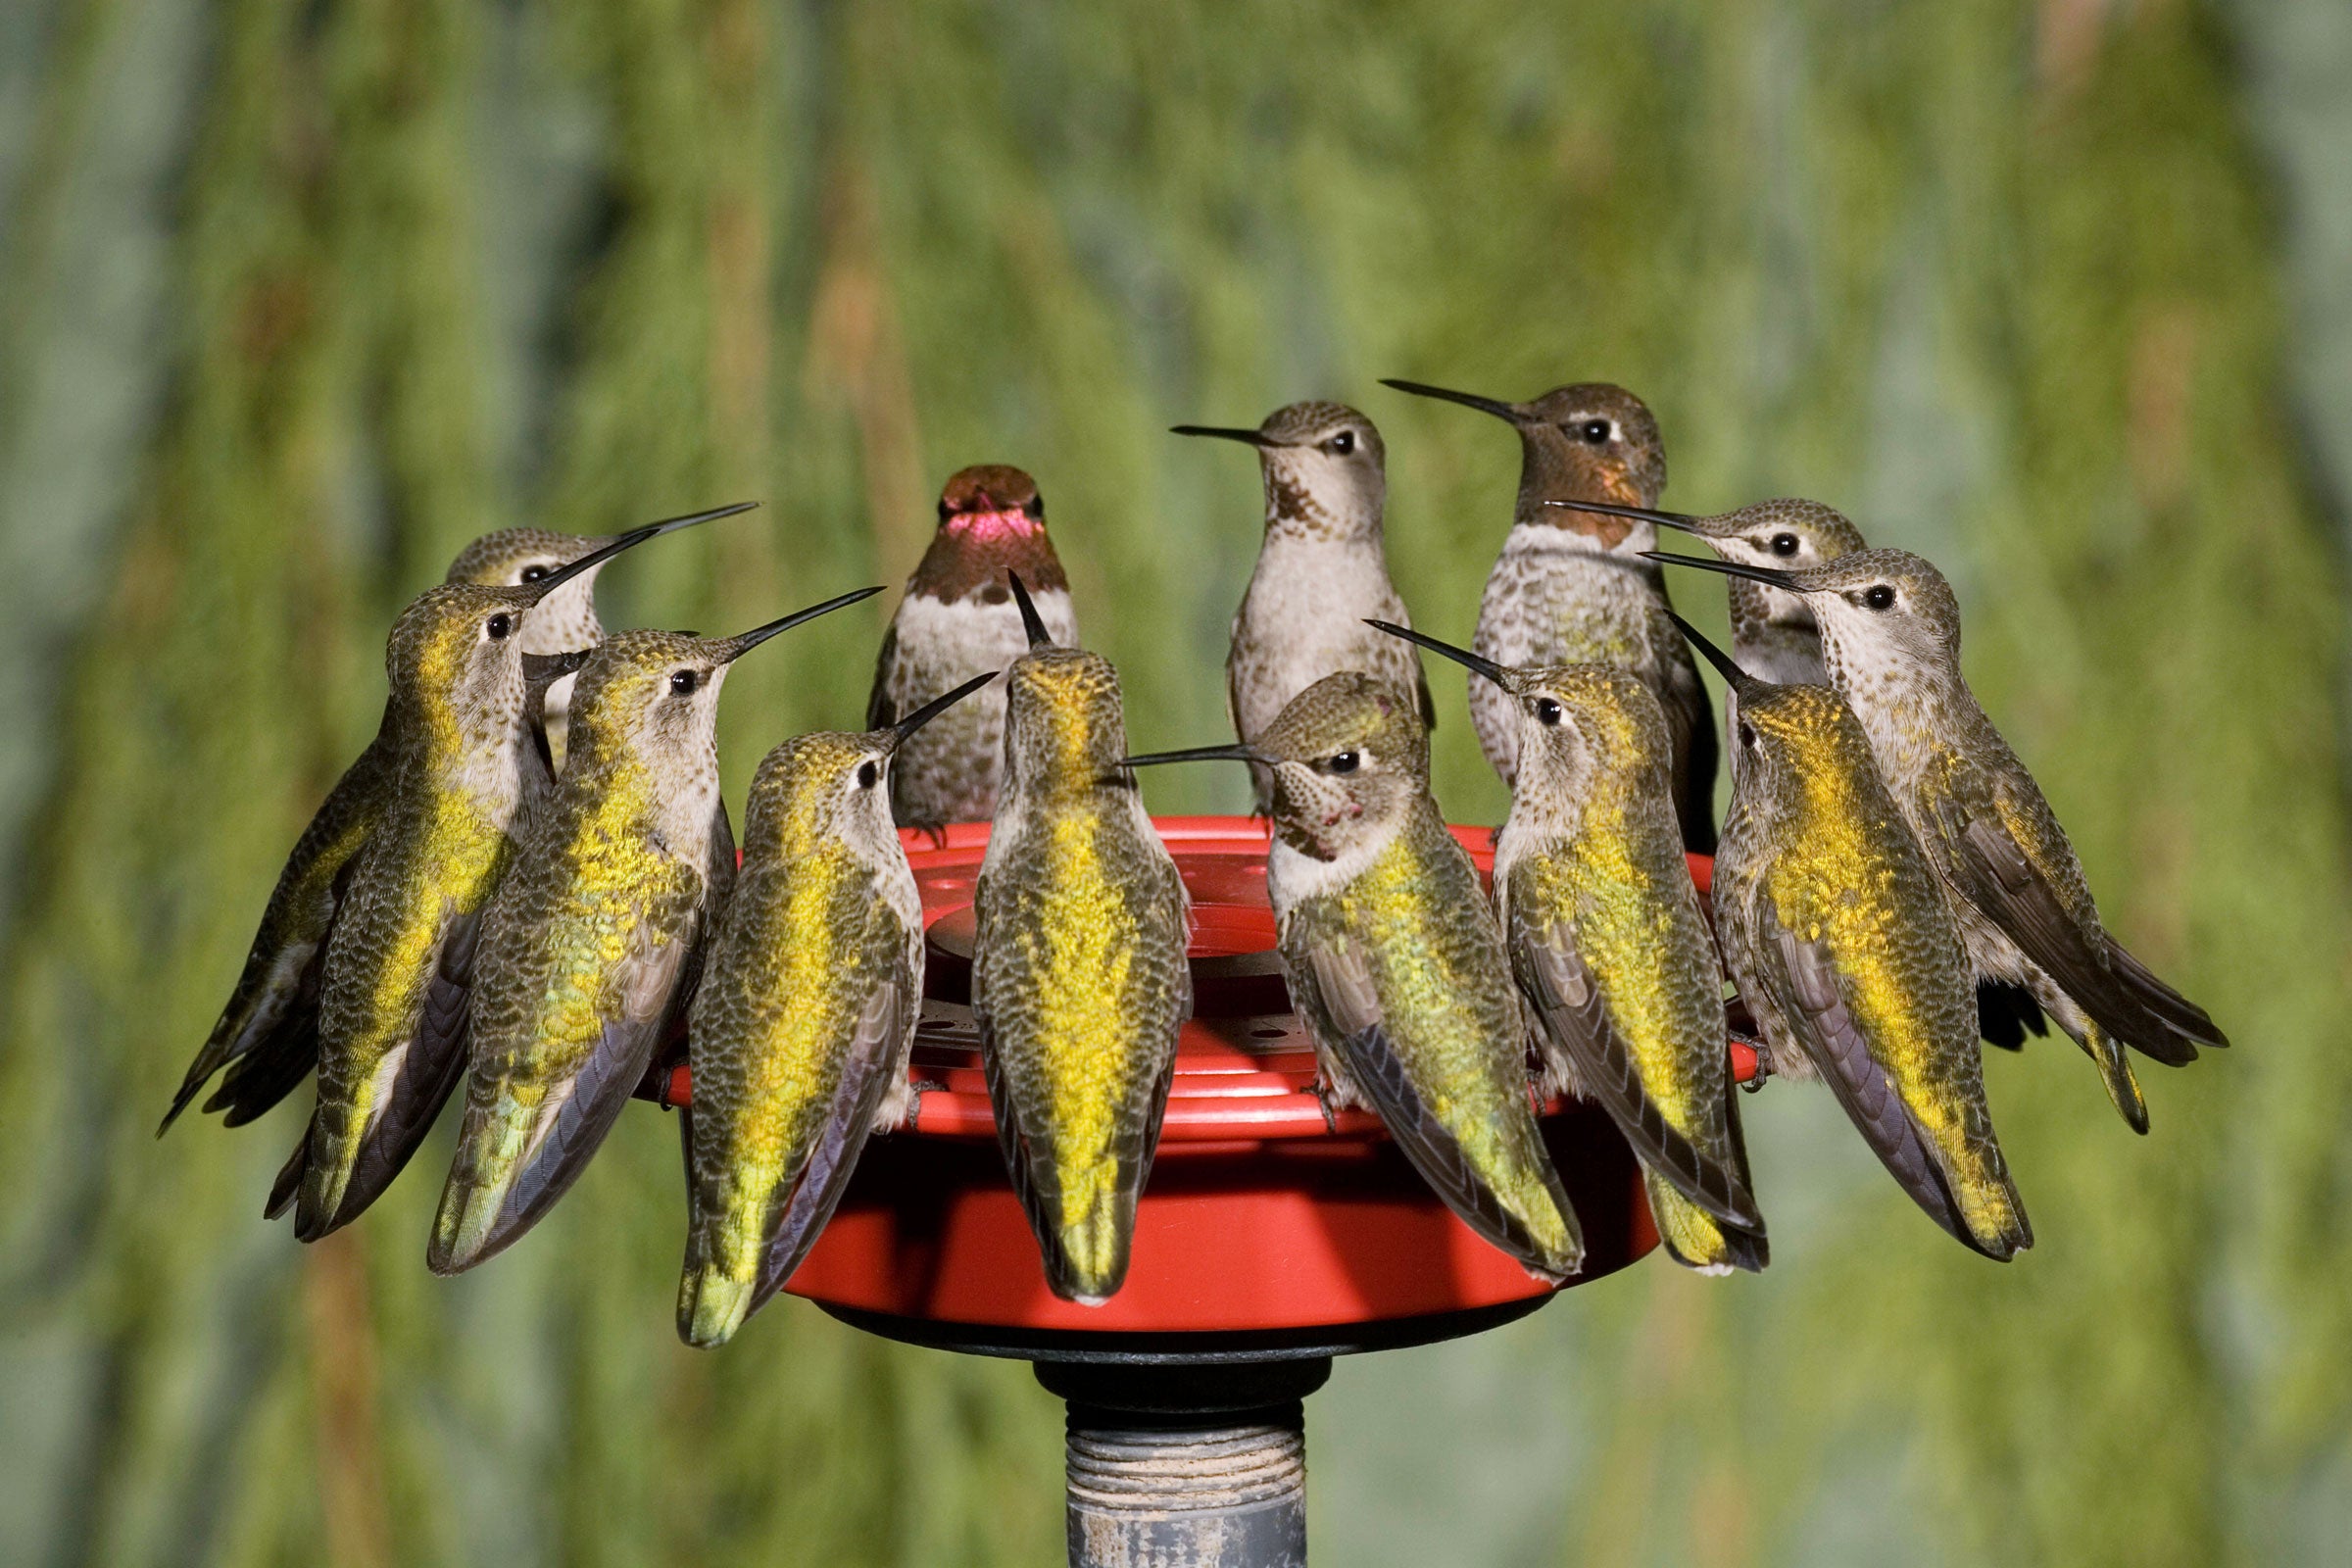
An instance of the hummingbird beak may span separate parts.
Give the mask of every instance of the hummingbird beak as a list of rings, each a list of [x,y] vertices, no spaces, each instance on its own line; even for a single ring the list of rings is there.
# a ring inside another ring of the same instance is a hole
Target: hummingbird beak
[[[547,655],[521,654],[520,659],[521,672],[526,688],[545,688],[561,678],[578,671],[595,651],[592,647]]]
[[[533,590],[532,602],[536,603],[560,585],[599,566],[611,559],[658,536],[755,509],[760,503],[745,502],[662,520],[619,535],[597,550],[556,570],[527,587]]]
[[[1247,745],[1229,744],[1159,753],[1132,756],[1122,759],[1118,765],[1122,768],[1200,760],[1237,760],[1272,766],[1276,760]]]
[[[836,610],[871,597],[883,591],[882,586],[872,586],[843,594],[734,637],[719,640],[721,649],[717,662],[723,665],[731,662],[760,644],[778,634]]]
[[[1028,591],[1016,573],[1008,569],[1006,576],[1012,594],[1018,606],[1029,646],[1033,650],[1054,646],[1053,637],[1045,626]]]
[[[1713,665],[1735,691],[1745,696],[1767,684],[1745,671],[1727,654],[1677,613],[1669,610],[1667,613],[1687,641]]]
[[[1602,502],[1572,500],[1547,500],[1543,504],[1548,507],[1601,514],[1649,522],[1703,538],[1713,537],[1713,532],[1706,524],[1711,520],[1686,514]]]
[[[1455,402],[1490,414],[1515,425],[1523,421],[1521,412],[1515,405],[1471,394],[1401,379],[1382,378],[1381,384],[1409,394]]]
[[[1791,574],[1734,562],[1649,551],[1640,553],[1643,558],[1660,563],[1715,572],[1724,575],[1750,579],[1798,595],[1806,593]]]
[[[1213,427],[1185,424],[1170,427],[1170,433],[1187,436],[1212,437],[1237,441],[1264,449],[1279,445],[1255,429]]]
[[[890,749],[895,750],[931,720],[966,697],[978,691],[995,679],[1002,672],[992,670],[979,675],[949,691],[936,697],[888,728]]]
[[[1388,634],[1417,645],[1459,663],[1506,690],[1510,689],[1510,671],[1500,664],[1409,628],[1381,620],[1368,618],[1365,623]]]

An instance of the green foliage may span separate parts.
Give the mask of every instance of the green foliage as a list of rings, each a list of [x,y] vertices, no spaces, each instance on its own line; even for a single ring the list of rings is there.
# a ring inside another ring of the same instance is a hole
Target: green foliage
[[[1516,454],[1493,420],[1376,388],[1397,374],[1516,397],[1570,378],[1620,379],[1659,411],[1681,508],[1807,493],[1946,564],[1969,612],[1971,677],[2072,828],[2112,924],[2225,1023],[2239,1047],[2179,1074],[2145,1069],[2155,1135],[2132,1140],[2064,1041],[1987,1067],[2039,1245],[2005,1270],[1960,1252],[1906,1205],[1819,1095],[1781,1085],[1746,1105],[1776,1254],[1763,1280],[1699,1281],[1658,1262],[1492,1340],[1348,1367],[1316,1405],[1317,1533],[1341,1560],[2198,1562],[2281,1559],[2315,1539],[2309,1478],[2344,1454],[2352,1318],[2347,1127],[2341,584],[2292,434],[2275,234],[2224,20],[2185,0],[2134,5],[1392,5],[530,3],[58,0],[28,9],[42,81],[1,101],[29,131],[0,170],[0,533],[12,564],[103,522],[87,605],[54,594],[72,657],[21,639],[53,706],[11,765],[47,791],[24,826],[0,1005],[0,1535],[63,1562],[1039,1562],[1059,1549],[1057,1411],[1021,1369],[882,1347],[787,1301],[715,1355],[679,1348],[669,1318],[682,1228],[672,1125],[632,1114],[581,1186],[523,1247],[455,1284],[419,1266],[445,1139],[362,1225],[305,1251],[257,1210],[300,1114],[148,1134],[226,989],[285,847],[375,720],[381,629],[472,533],[513,519],[591,532],[749,495],[763,511],[647,550],[610,574],[607,619],[731,630],[913,563],[940,477],[967,462],[1013,461],[1040,475],[1089,642],[1119,662],[1140,749],[1219,739],[1223,636],[1258,536],[1256,478],[1242,454],[1159,434],[1172,421],[1245,422],[1306,395],[1356,401],[1389,435],[1395,573],[1423,625],[1462,639],[1508,512]],[[829,617],[731,682],[720,738],[731,792],[785,734],[859,715],[880,610]],[[165,245],[127,287],[138,354],[106,360],[126,413],[87,421],[127,500],[64,483],[81,257]],[[1455,679],[1439,671],[1439,793],[1459,820],[1499,815]],[[1149,785],[1160,810],[1238,807],[1241,779],[1171,768]]]

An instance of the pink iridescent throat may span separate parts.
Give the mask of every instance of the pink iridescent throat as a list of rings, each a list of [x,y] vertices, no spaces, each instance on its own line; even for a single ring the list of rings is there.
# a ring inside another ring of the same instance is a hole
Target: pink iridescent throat
[[[987,543],[1008,538],[1029,538],[1042,531],[1042,523],[1022,510],[954,514],[945,523],[946,529],[981,543]]]

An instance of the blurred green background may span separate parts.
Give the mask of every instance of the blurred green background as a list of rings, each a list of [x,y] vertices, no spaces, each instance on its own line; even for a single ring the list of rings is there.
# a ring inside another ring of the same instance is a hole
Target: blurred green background
[[[1003,460],[1039,475],[1090,643],[1119,662],[1139,747],[1221,739],[1220,657],[1262,515],[1248,455],[1164,436],[1170,422],[1244,423],[1301,396],[1357,402],[1389,436],[1393,567],[1421,625],[1462,639],[1506,520],[1517,456],[1500,425],[1376,386],[1400,374],[1515,398],[1575,378],[1622,380],[1659,413],[1681,509],[1815,495],[1950,571],[1969,613],[1969,674],[2072,828],[2112,925],[2225,1023],[2238,1049],[2147,1081],[2156,1133],[2133,1140],[2063,1043],[1989,1062],[1990,1093],[2040,1244],[2006,1269],[1964,1253],[1905,1203],[1822,1094],[1780,1085],[1746,1106],[1776,1259],[1766,1278],[1702,1282],[1656,1260],[1480,1341],[1347,1363],[1310,1408],[1317,1559],[1348,1564],[2338,1562],[2352,1525],[2352,1193],[2342,534],[2352,484],[2352,11],[2338,1],[2075,0],[1192,5],[713,0],[8,0],[0,6],[0,843],[7,845],[0,1074],[0,1560],[41,1564],[1045,1563],[1059,1558],[1059,1411],[1022,1368],[885,1348],[782,1301],[720,1354],[682,1349],[669,1321],[683,1224],[672,1124],[632,1114],[577,1191],[522,1248],[454,1284],[420,1267],[442,1146],[362,1224],[307,1250],[258,1212],[300,1109],[236,1135],[193,1118],[159,1145],[152,1126],[225,994],[285,849],[379,712],[383,628],[472,533],[514,521],[591,532],[745,496],[765,510],[635,556],[607,578],[606,620],[731,629],[912,564],[949,470]],[[785,734],[858,720],[886,599],[745,663],[722,711],[730,793]],[[1458,820],[1500,815],[1449,676],[1440,679],[1439,793]],[[1241,778],[1196,768],[1153,776],[1157,809],[1236,808]],[[1683,602],[1719,628],[1720,596],[1692,580]]]

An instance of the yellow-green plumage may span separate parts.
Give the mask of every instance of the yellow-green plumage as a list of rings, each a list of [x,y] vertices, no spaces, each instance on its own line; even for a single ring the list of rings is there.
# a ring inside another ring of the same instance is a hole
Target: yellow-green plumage
[[[1767,1259],[1763,1221],[1752,1195],[1729,1071],[1721,973],[1683,853],[1671,789],[1671,739],[1663,713],[1648,688],[1621,671],[1588,665],[1502,671],[1522,725],[1513,808],[1496,844],[1495,899],[1514,974],[1537,1025],[1550,1087],[1572,1087],[1604,1105],[1642,1160],[1653,1217],[1673,1256],[1699,1270],[1760,1269]]]
[[[693,1006],[690,1045],[694,1096],[688,1149],[690,1224],[678,1304],[679,1335],[698,1347],[723,1343],[795,1270],[834,1209],[870,1130],[901,1123],[909,1101],[906,1064],[920,1011],[923,966],[919,894],[891,820],[886,767],[893,736],[888,730],[865,735],[822,733],[788,741],[760,763],[748,799],[742,870],[713,933],[709,966]]]
[[[731,883],[733,855],[718,790],[710,727],[722,643],[676,634],[628,631],[605,643],[582,669],[571,706],[569,756],[551,802],[526,821],[514,865],[484,920],[471,1022],[472,1050],[466,1116],[427,1256],[436,1272],[456,1272],[486,1259],[531,1226],[578,1177],[648,1067],[655,1046],[689,990],[706,911]],[[689,692],[674,695],[668,684],[680,671],[696,677]]]
[[[1776,1051],[1800,1050],[1813,1061],[1886,1166],[1922,1207],[1961,1241],[2002,1260],[2032,1244],[2031,1229],[1995,1137],[1982,1080],[1970,965],[1939,885],[1880,777],[1868,739],[1844,702],[1824,686],[1776,687],[1753,681],[1739,685],[1741,760],[1715,876],[1716,906],[1727,958]]]
[[[1054,1291],[1089,1304],[1107,1298],[1126,1277],[1138,1197],[1148,1176],[1180,1028],[1192,1005],[1186,952],[1190,906],[1181,881],[1119,762],[1125,746],[1116,675],[1106,660],[1076,651],[1043,646],[1015,662],[1008,674],[1005,777],[977,889],[973,1005],[1006,1159],[1030,1217]]]

